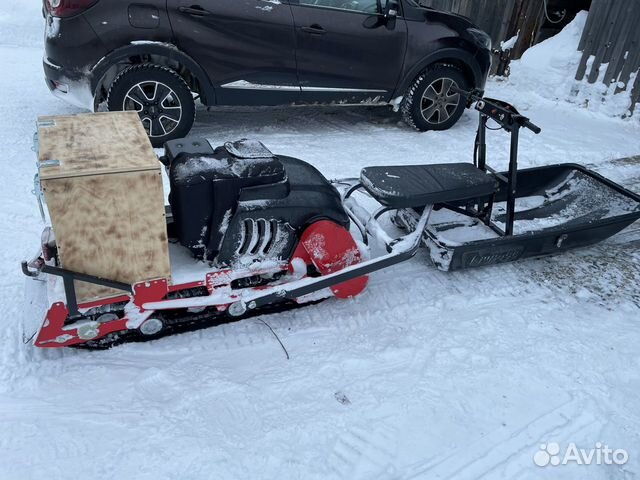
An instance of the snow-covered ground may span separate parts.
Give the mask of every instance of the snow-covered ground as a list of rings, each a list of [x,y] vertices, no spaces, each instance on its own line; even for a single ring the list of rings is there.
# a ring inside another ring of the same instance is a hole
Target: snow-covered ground
[[[267,327],[255,320],[96,353],[76,351],[40,351],[22,343],[23,281],[18,262],[34,252],[42,228],[31,188],[36,161],[30,145],[36,116],[77,112],[49,94],[44,84],[40,65],[42,29],[39,0],[21,0],[0,5],[0,134],[3,156],[0,178],[0,312],[0,480],[55,479],[223,479],[292,478],[315,479],[503,478],[632,479],[640,476],[640,225],[635,225],[600,245],[561,256],[448,274],[433,269],[424,253],[407,263],[373,275],[367,293],[352,301],[333,301],[266,318],[292,355],[288,362]],[[416,134],[385,109],[345,110],[337,108],[243,109],[200,111],[195,131],[218,143],[247,136],[261,140],[274,151],[307,159],[329,176],[355,176],[364,165],[467,161],[471,157],[476,117],[469,112],[452,131]],[[572,74],[561,63],[514,65],[512,81],[489,83],[489,94],[512,101],[544,129],[542,135],[523,134],[521,153],[522,167],[570,161],[584,164],[637,192],[640,188],[640,160],[615,160],[640,153],[640,127],[636,119],[623,121],[565,102],[555,88],[562,86],[548,75]],[[532,460],[541,445],[551,442],[591,449],[597,442],[629,451],[627,465],[537,467]],[[506,166],[507,136],[492,131],[489,154],[495,168]],[[562,53],[557,42],[537,47]],[[569,30],[562,43],[577,36]]]

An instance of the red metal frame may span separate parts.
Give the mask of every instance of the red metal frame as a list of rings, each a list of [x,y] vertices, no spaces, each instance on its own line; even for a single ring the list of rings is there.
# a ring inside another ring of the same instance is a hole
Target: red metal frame
[[[145,304],[162,303],[169,293],[205,286],[211,296],[219,289],[229,288],[232,281],[250,276],[287,271],[291,274],[295,273],[294,259],[302,260],[306,265],[313,265],[323,275],[330,274],[363,261],[358,246],[347,229],[332,222],[323,220],[316,222],[305,230],[290,262],[284,262],[269,269],[248,270],[237,270],[229,269],[207,273],[205,280],[175,285],[169,285],[166,279],[160,279],[141,282],[134,284],[130,295],[122,295],[79,305],[80,310],[85,311],[94,308],[128,301],[123,317],[102,323],[80,318],[73,322],[69,322],[69,310],[63,302],[56,302],[49,308],[42,326],[34,342],[36,346],[44,348],[55,348],[81,344],[90,341],[97,340],[115,332],[135,329],[153,314],[154,310],[145,310]],[[364,276],[330,287],[333,294],[339,298],[347,298],[360,294],[366,287],[368,277]],[[241,299],[231,291],[228,298],[229,303],[212,304],[220,311],[224,311],[236,300]],[[270,288],[268,285],[243,290],[258,291]],[[195,299],[193,307],[197,306]]]

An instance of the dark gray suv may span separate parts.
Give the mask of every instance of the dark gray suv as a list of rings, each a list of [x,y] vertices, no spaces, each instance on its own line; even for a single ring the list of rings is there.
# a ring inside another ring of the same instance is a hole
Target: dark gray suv
[[[255,105],[322,104],[359,105],[390,104],[401,111],[407,123],[418,130],[447,129],[457,121],[465,107],[459,95],[450,90],[451,86],[483,89],[490,66],[491,39],[466,18],[419,6],[414,0],[43,0],[46,23],[46,50],[44,65],[48,86],[57,96],[92,110],[105,103],[109,110],[137,110],[155,146],[187,134],[194,123],[196,99],[207,105]]]

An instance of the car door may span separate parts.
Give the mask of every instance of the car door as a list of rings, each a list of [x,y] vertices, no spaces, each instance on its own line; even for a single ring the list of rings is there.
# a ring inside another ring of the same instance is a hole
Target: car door
[[[297,101],[301,95],[297,77],[295,55],[295,34],[291,9],[287,0],[168,0],[169,12],[174,34],[178,47],[197,61],[207,72],[216,89],[216,101],[220,104],[270,105]]]
[[[296,30],[298,75],[302,90],[302,97],[305,102],[324,101],[358,102],[379,98],[388,101],[396,87],[402,70],[407,41],[407,28],[405,20],[401,17],[386,20],[381,12],[385,0],[290,0]]]

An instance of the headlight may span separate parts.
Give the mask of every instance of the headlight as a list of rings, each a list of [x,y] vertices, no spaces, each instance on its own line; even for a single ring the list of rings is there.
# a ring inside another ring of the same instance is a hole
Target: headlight
[[[479,29],[473,28],[466,29],[473,39],[475,44],[479,47],[484,49],[491,50],[492,46],[492,40],[490,36],[485,32]]]

